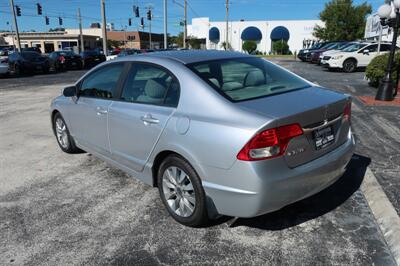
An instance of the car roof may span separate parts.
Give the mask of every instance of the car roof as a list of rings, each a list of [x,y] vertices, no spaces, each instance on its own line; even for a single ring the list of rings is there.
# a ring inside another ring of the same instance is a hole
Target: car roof
[[[175,51],[163,51],[137,55],[136,58],[141,57],[147,57],[164,59],[164,58],[173,60],[178,61],[184,64],[188,64],[202,62],[206,61],[226,59],[237,58],[245,58],[251,56],[243,53],[227,51],[207,50],[177,50]]]

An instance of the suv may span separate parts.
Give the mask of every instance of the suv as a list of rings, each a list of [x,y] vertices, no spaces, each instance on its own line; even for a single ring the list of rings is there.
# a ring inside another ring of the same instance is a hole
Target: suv
[[[378,54],[378,43],[355,43],[340,51],[329,56],[323,57],[324,65],[330,69],[342,69],[344,72],[349,73],[354,72],[359,67],[366,67]],[[380,51],[381,53],[385,53],[390,52],[391,44],[387,43],[382,43]]]

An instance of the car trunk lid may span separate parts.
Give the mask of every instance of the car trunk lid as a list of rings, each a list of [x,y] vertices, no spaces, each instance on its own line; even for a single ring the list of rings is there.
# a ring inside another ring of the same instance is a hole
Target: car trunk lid
[[[350,126],[349,121],[343,120],[343,113],[346,106],[351,102],[350,97],[345,95],[317,87],[312,87],[304,89],[252,100],[236,103],[241,107],[245,109],[274,118],[274,123],[268,123],[276,127],[297,123],[302,127],[304,134],[294,138],[290,141],[285,152],[284,157],[289,167],[293,168],[318,158],[331,151],[344,143],[347,139]],[[259,130],[269,129],[268,127]]]

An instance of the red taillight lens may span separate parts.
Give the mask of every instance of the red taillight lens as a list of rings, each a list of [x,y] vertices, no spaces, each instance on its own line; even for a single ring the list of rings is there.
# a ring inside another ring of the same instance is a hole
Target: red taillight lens
[[[58,59],[60,62],[64,62],[65,61],[65,57],[61,55]]]
[[[346,105],[343,112],[343,119],[348,121],[350,124],[351,120],[351,106],[352,102],[350,100]]]
[[[237,159],[245,161],[252,161],[268,159],[276,157],[283,155],[285,151],[290,140],[295,137],[303,134],[302,129],[299,124],[292,124],[288,125],[263,131],[254,136],[242,149],[237,155]]]

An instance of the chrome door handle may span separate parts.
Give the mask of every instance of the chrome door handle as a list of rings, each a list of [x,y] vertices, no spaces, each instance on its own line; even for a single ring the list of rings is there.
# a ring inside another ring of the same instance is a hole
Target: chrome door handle
[[[158,124],[160,121],[158,119],[154,118],[150,115],[144,115],[146,116],[142,116],[141,119],[144,123],[145,125],[154,124]]]
[[[97,107],[96,109],[97,115],[103,115],[108,113],[108,111],[107,110],[100,107]]]

